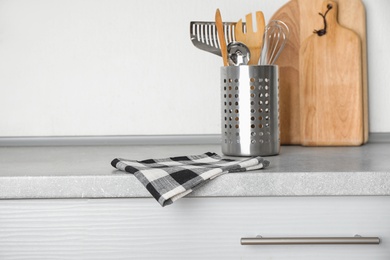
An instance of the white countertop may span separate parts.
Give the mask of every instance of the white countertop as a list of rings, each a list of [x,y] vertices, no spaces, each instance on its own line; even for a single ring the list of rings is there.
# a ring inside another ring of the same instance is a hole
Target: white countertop
[[[144,159],[205,153],[209,151],[221,154],[221,149],[219,145],[158,145],[148,145],[50,146],[0,147],[0,199],[55,198],[115,198],[152,197],[134,176],[116,170],[110,164],[111,160],[117,157],[132,159]],[[375,141],[359,147],[316,147],[282,146],[280,155],[266,158],[272,163],[266,169],[250,172],[226,174],[215,179],[188,195],[197,197],[224,196],[351,196],[390,195],[390,142]]]

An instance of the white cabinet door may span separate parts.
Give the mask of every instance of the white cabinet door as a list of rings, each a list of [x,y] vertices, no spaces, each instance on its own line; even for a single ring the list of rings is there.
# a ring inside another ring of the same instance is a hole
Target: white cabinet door
[[[165,259],[250,259],[349,260],[390,260],[390,197],[257,197],[255,198],[184,198],[165,208],[160,207],[153,199],[37,200],[0,200],[0,259]],[[240,238],[261,235],[265,237],[316,237],[353,236],[357,234],[364,236],[380,236],[381,245],[300,245],[244,246],[240,245]]]

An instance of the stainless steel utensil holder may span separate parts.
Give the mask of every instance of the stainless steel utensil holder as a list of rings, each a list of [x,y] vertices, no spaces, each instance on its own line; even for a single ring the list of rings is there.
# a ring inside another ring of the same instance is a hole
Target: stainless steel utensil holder
[[[221,124],[222,130],[222,153],[229,156],[267,156],[279,154],[280,148],[279,114],[278,81],[278,66],[274,65],[248,66],[227,66],[221,68],[222,120]]]

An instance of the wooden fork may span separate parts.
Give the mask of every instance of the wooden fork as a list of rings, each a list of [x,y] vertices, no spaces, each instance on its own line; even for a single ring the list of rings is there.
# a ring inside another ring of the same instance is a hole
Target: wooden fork
[[[264,12],[258,11],[256,13],[256,20],[257,30],[255,33],[253,29],[252,15],[251,13],[246,15],[246,32],[243,31],[242,20],[241,18],[237,23],[235,29],[235,36],[236,40],[245,44],[249,48],[251,56],[248,65],[257,65],[259,61],[262,47],[263,43],[263,38],[265,27],[265,21],[263,13]]]

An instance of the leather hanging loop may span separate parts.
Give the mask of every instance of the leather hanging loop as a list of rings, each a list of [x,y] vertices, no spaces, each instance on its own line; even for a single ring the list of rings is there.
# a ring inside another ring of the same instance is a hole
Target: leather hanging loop
[[[327,23],[326,16],[328,13],[333,7],[334,6],[330,3],[328,4],[327,5],[327,12],[326,10],[325,14],[319,13],[319,14],[323,19],[324,24],[324,28],[319,30],[314,30],[313,33],[315,33],[319,36],[324,36],[327,32],[327,25],[328,27]]]

